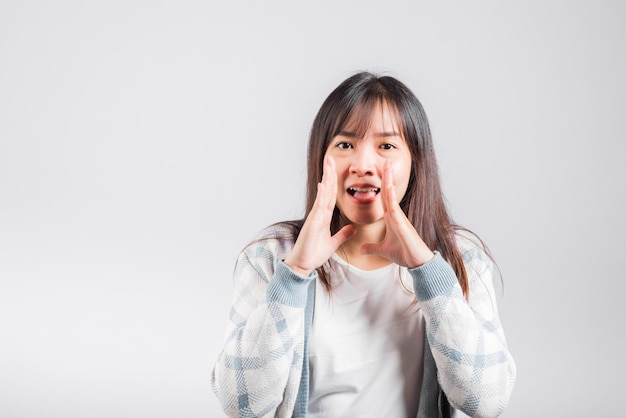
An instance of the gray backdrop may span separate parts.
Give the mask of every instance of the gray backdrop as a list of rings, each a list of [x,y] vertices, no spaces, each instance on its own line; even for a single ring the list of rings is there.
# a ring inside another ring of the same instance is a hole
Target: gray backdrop
[[[0,417],[216,417],[221,415],[209,383],[211,367],[221,343],[230,306],[232,269],[239,250],[267,223],[301,216],[305,169],[305,147],[311,122],[324,97],[343,79],[360,69],[380,71],[403,79],[421,99],[431,120],[447,198],[456,220],[479,233],[491,247],[504,275],[500,302],[502,321],[518,367],[518,381],[506,417],[552,416],[577,418],[620,412],[624,369],[624,268],[619,265],[624,253],[624,113],[626,109],[626,3],[618,1],[386,1],[315,2],[193,1],[4,1],[0,10]]]

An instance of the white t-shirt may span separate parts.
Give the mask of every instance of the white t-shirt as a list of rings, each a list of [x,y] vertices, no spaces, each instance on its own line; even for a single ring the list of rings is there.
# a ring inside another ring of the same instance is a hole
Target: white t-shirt
[[[423,370],[424,321],[412,289],[412,278],[406,269],[393,264],[375,270],[365,271],[352,266],[335,254],[331,260],[331,271],[332,289],[330,296],[319,279],[316,285],[315,308],[309,346],[310,373],[311,377],[308,417],[415,417],[417,413]]]

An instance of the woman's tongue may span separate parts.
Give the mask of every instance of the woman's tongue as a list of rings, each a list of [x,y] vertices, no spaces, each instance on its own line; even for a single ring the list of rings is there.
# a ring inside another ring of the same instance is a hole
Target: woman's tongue
[[[351,188],[349,191],[351,195],[357,199],[364,200],[370,200],[375,198],[377,194],[379,189],[371,188]]]

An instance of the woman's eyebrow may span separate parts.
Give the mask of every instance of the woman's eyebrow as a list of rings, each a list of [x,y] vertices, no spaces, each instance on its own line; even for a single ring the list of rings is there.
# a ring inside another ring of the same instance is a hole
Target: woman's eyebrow
[[[354,132],[341,130],[337,135],[337,136],[341,136],[351,138],[356,138],[359,136]]]
[[[401,137],[400,133],[393,131],[389,131],[391,132],[383,131],[385,132],[375,133],[374,136],[377,137],[383,137],[381,138],[388,137]]]
[[[401,135],[397,132],[393,131],[387,132],[389,131],[385,131],[383,132],[379,132],[374,134],[373,136],[380,138],[391,137],[401,137]],[[337,135],[338,136],[342,136],[350,138],[358,138],[359,136],[356,132],[346,131],[341,130]]]

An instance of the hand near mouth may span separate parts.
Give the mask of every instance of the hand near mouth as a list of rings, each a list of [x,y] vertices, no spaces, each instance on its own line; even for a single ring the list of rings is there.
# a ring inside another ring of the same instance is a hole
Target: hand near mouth
[[[396,197],[391,163],[388,159],[385,163],[381,192],[381,198],[383,206],[386,229],[383,241],[379,243],[362,244],[360,251],[362,255],[374,254],[383,256],[395,263],[410,268],[415,268],[434,258],[434,254],[424,242],[402,210]]]
[[[330,226],[337,196],[337,177],[335,163],[333,157],[327,156],[324,161],[324,166],[322,180],[318,185],[316,199],[312,208],[304,223],[293,249],[284,262],[292,271],[302,277],[308,277],[311,272],[326,262],[337,249],[347,240],[353,236],[356,231],[355,226],[347,225],[340,229],[335,235],[331,237]]]

